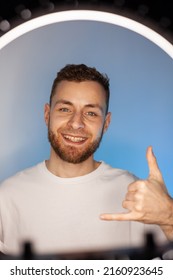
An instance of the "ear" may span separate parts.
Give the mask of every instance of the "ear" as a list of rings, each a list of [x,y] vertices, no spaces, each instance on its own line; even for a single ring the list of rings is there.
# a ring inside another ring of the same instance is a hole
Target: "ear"
[[[105,120],[103,132],[105,133],[107,130],[111,121],[111,114],[112,113],[108,112],[105,118]]]
[[[46,125],[48,126],[50,115],[50,106],[47,102],[44,107],[44,117]]]

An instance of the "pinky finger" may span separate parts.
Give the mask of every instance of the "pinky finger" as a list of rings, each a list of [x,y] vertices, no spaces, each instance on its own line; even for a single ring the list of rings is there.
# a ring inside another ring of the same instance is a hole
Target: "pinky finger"
[[[135,218],[133,214],[131,213],[133,212],[130,212],[126,213],[120,213],[116,214],[108,213],[101,214],[100,217],[101,220],[112,221],[128,221],[135,220]]]

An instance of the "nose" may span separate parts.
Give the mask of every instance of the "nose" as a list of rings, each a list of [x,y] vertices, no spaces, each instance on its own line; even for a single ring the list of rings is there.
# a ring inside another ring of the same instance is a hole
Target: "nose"
[[[72,127],[74,129],[79,129],[84,128],[83,117],[80,113],[74,113],[72,117],[70,119],[68,123],[68,125]]]

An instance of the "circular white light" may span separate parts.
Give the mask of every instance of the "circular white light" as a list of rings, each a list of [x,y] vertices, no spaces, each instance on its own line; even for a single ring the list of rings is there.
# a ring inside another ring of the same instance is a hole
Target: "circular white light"
[[[28,32],[43,26],[58,22],[71,21],[85,20],[92,21],[103,22],[108,23],[126,28],[139,34],[143,36],[151,41],[158,46],[163,50],[173,59],[173,48],[172,44],[163,37],[156,32],[142,24],[135,21],[126,17],[106,12],[86,10],[73,10],[71,11],[66,11],[53,13],[38,17],[22,24],[14,28],[10,31],[3,35],[0,39],[0,49],[1,49],[14,40],[19,37]]]

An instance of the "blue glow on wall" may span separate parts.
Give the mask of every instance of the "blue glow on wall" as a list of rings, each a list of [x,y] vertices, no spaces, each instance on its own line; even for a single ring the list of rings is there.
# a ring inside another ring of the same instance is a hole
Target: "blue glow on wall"
[[[100,71],[108,74],[110,78],[111,90],[110,111],[112,111],[112,122],[108,131],[105,135],[101,146],[96,155],[96,159],[103,160],[116,167],[126,169],[142,178],[146,178],[148,174],[145,152],[148,145],[153,145],[154,151],[171,195],[173,195],[173,148],[172,144],[173,134],[173,61],[164,51],[142,36],[124,28],[104,23],[84,21],[78,22],[74,21],[54,24],[37,29],[24,35],[17,39],[0,51],[0,118],[1,134],[0,143],[1,147],[0,160],[0,181],[20,170],[32,165],[49,157],[49,145],[47,139],[47,133],[43,115],[44,104],[48,101],[52,83],[57,71],[67,63],[84,63],[90,66],[94,66]]]

